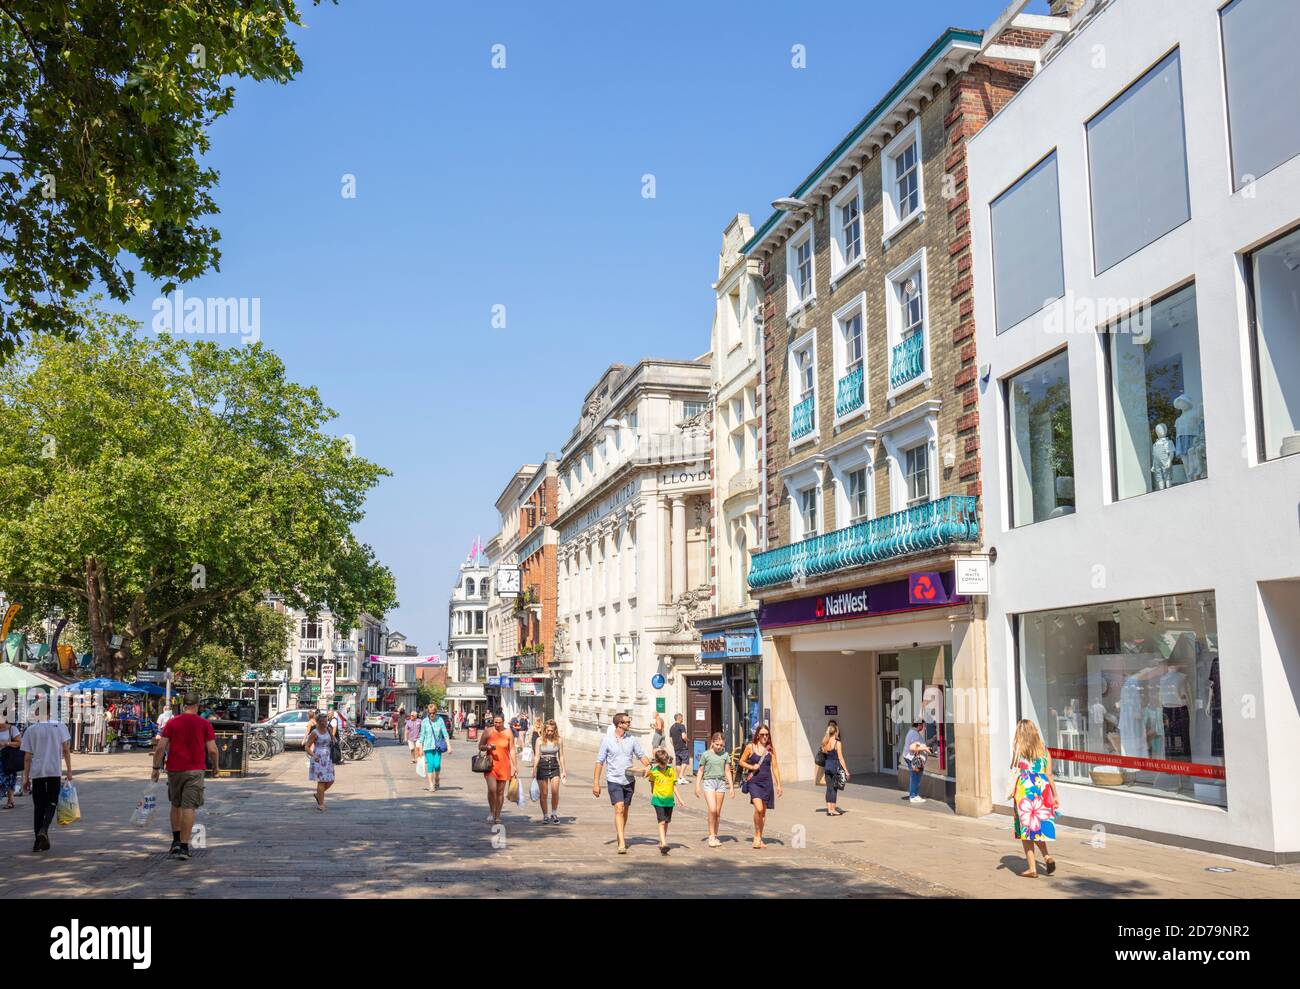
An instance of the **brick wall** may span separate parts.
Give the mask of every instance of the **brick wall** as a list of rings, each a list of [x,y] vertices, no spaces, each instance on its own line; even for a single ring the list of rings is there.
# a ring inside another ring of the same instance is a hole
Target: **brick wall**
[[[773,548],[790,540],[789,500],[779,474],[783,468],[831,446],[836,446],[926,401],[940,399],[938,461],[931,465],[931,487],[941,494],[980,494],[977,363],[965,145],[1032,75],[1032,65],[1002,63],[974,64],[968,72],[950,78],[920,109],[925,216],[884,245],[880,154],[866,162],[861,173],[864,265],[830,287],[830,196],[818,200],[822,217],[814,218],[816,303],[805,313],[803,329],[796,329],[786,315],[786,240],[773,240],[763,256],[766,394],[761,397],[767,409],[766,448],[768,541]],[[898,395],[892,407],[887,404],[889,357],[886,284],[888,274],[923,248],[926,253],[931,384]],[[836,388],[833,354],[833,312],[865,292],[866,383],[870,414],[833,427]],[[789,443],[789,345],[812,330],[817,338],[816,395],[819,440],[791,451]],[[878,516],[904,507],[890,504],[888,465],[882,445],[875,446],[875,503]],[[844,526],[848,520],[835,518],[834,489],[828,478],[821,507],[823,532]],[[1003,35],[1003,42],[1038,47],[1048,38],[1044,33],[1019,31]],[[943,469],[944,452],[956,454],[955,467]]]

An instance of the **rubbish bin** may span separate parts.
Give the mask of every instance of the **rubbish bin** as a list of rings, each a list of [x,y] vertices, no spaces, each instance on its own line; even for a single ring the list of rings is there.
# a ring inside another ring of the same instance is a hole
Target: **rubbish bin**
[[[208,770],[207,776],[224,777],[242,777],[247,774],[248,762],[248,749],[246,736],[247,724],[239,721],[218,721],[212,721],[218,753],[216,772]]]

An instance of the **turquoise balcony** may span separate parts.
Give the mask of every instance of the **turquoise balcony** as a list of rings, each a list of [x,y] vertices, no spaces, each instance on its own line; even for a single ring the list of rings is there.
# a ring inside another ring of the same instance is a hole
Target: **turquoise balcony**
[[[961,543],[979,542],[977,497],[953,495],[755,555],[747,582],[755,590],[789,582],[797,576],[813,578]]]
[[[890,369],[890,386],[895,389],[920,376],[924,370],[924,332],[916,331],[892,349]]]
[[[863,406],[865,398],[863,368],[860,363],[855,369],[838,380],[836,392],[836,417],[841,418]]]
[[[811,395],[794,406],[791,430],[791,441],[797,440],[808,434],[813,430],[814,422],[814,406],[815,396]]]

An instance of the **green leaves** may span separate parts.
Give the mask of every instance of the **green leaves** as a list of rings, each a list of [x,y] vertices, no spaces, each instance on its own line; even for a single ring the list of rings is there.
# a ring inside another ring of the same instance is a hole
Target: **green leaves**
[[[302,67],[287,30],[302,23],[295,3],[259,0],[16,0],[0,2],[0,344],[38,333],[73,334],[81,330],[74,302],[97,279],[117,301],[129,300],[135,285],[122,256],[133,258],[149,276],[170,283],[185,282],[219,265],[218,235],[207,219],[217,212],[212,194],[218,174],[198,164],[209,143],[204,129],[233,107],[235,78],[288,82]]]
[[[324,430],[333,415],[314,390],[288,381],[282,361],[259,345],[231,349],[169,336],[140,338],[129,320],[81,309],[75,318],[89,329],[77,341],[37,338],[0,369],[0,591],[36,611],[54,603],[86,617],[86,627],[125,637],[119,663],[131,666],[209,641],[235,642],[229,623],[242,614],[243,640],[266,641],[248,612],[250,598],[278,591],[292,607],[327,606],[346,623],[364,610],[379,617],[396,604],[393,576],[351,532],[362,518],[365,496],[388,471],[362,458],[347,456],[346,445]]]

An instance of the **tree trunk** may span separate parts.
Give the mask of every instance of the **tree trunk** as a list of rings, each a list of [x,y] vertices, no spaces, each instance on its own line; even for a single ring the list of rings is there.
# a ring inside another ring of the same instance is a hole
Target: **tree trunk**
[[[107,673],[110,665],[110,653],[105,618],[102,612],[102,600],[100,594],[100,572],[98,564],[93,558],[86,558],[85,573],[87,600],[87,623],[92,642],[94,668],[101,673]]]

